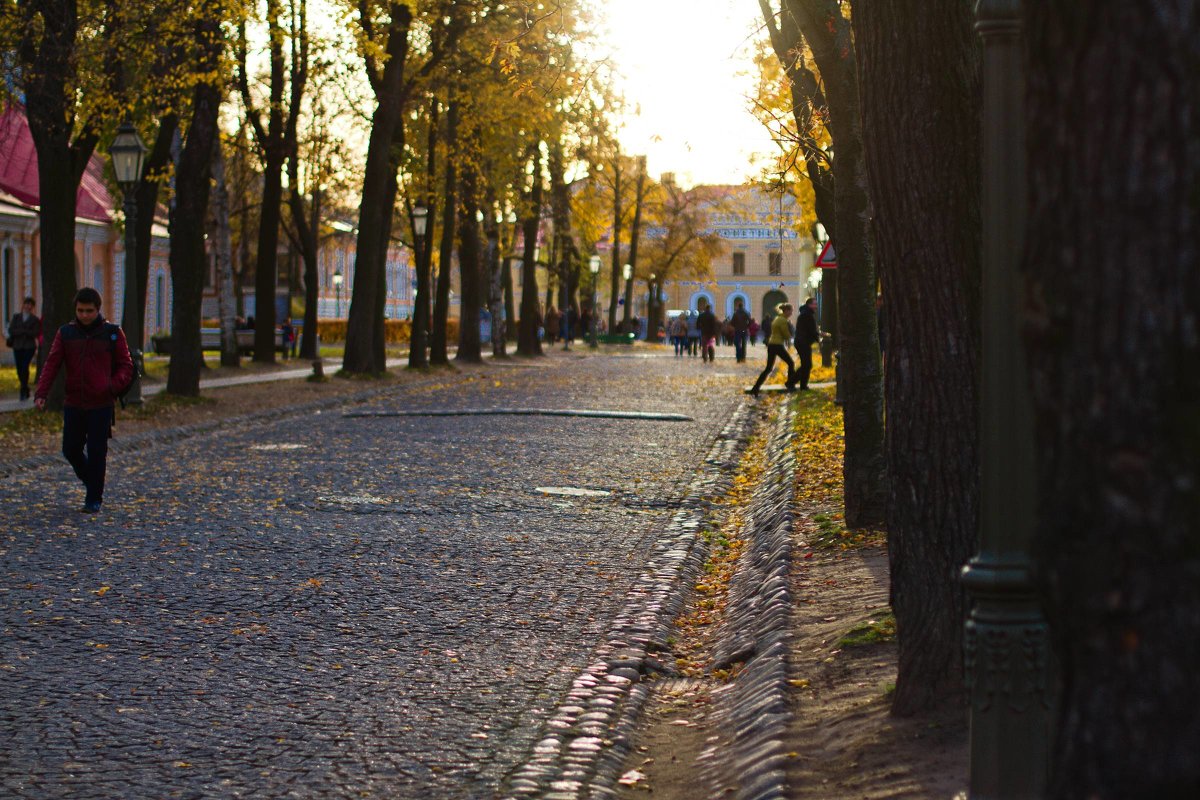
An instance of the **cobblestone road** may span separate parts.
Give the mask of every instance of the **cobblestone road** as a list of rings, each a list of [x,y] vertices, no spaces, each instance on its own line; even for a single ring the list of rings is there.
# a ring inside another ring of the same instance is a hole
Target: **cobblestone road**
[[[0,795],[21,798],[295,797],[490,797],[530,750],[545,719],[604,636],[678,498],[758,366],[721,358],[713,368],[688,359],[565,355],[559,351],[533,366],[489,366],[377,397],[354,411],[516,407],[611,409],[687,413],[694,422],[526,416],[348,417],[329,409],[113,454],[105,512],[94,518],[75,512],[83,493],[66,464],[16,473],[0,489],[6,524],[0,548]],[[610,495],[576,498],[537,491],[562,485],[604,491]]]

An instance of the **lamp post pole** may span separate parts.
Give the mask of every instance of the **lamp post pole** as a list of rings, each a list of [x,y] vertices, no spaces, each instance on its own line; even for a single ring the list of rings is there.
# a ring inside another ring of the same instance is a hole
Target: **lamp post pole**
[[[137,188],[141,181],[147,149],[130,120],[126,118],[120,126],[109,151],[116,179],[122,191],[125,222],[124,291],[122,327],[126,335],[134,365],[133,380],[125,397],[126,404],[143,404],[141,377],[144,373],[144,326],[142,308],[138,290],[136,248]]]
[[[431,284],[429,263],[425,251],[425,237],[428,219],[428,208],[421,203],[412,208],[412,223],[414,235],[414,255],[416,263],[417,285],[414,300],[414,307],[410,337],[409,367],[418,368],[427,366],[427,332],[429,327],[430,311],[429,301]]]
[[[341,289],[344,277],[339,267],[335,272],[332,279],[335,287],[335,319],[341,319],[340,307]]]
[[[1011,800],[1043,797],[1047,782],[1050,708],[1048,629],[1033,588],[1028,550],[1035,524],[1033,417],[1023,350],[1012,343],[1012,331],[1019,316],[1022,289],[1017,269],[1023,244],[1026,207],[1024,148],[1025,144],[1020,0],[980,0],[975,9],[983,53],[983,260],[980,551],[963,570],[963,581],[974,602],[965,630],[966,680],[970,694],[970,741],[969,796],[976,800]]]
[[[632,319],[632,315],[633,311],[631,306],[632,296],[632,284],[633,268],[631,264],[627,263],[623,265],[622,273],[624,281],[624,310],[623,319],[626,324],[626,329],[623,333],[628,333],[628,326]]]
[[[657,342],[657,334],[658,316],[657,312],[658,300],[658,293],[656,285],[656,274],[650,273],[648,280],[647,326],[646,341]]]
[[[599,255],[594,254],[590,257],[589,264],[589,268],[592,278],[592,294],[590,320],[590,346],[593,348],[598,348],[597,334],[597,290],[598,276],[601,264],[601,260]]]

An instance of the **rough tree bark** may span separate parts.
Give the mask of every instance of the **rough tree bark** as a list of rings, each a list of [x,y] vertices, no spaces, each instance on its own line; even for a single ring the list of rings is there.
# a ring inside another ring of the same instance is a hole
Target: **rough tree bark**
[[[979,102],[979,55],[972,6],[956,0],[911,0],[887,4],[856,0],[853,17],[861,83],[865,153],[870,175],[878,263],[887,311],[886,440],[890,493],[887,516],[892,604],[898,627],[899,671],[891,710],[903,715],[962,700],[962,641],[966,599],[956,575],[976,550],[978,517],[978,387],[980,350],[979,305],[981,260]]]
[[[208,265],[205,234],[210,189],[211,161],[218,132],[218,116],[222,93],[219,87],[210,79],[198,81],[193,91],[192,116],[176,174],[176,196],[170,222],[170,263],[172,279],[172,347],[166,391],[173,395],[198,396],[200,371],[203,364],[200,337],[201,306],[205,273]],[[196,72],[200,75],[217,75],[223,44],[219,3],[206,7],[209,13],[196,22],[196,39],[198,52]]]
[[[1101,0],[1089,4],[1025,3],[1030,212],[1023,267],[1031,287],[1026,332],[1036,416],[1039,508],[1034,557],[1063,681],[1050,797],[1192,797],[1200,794],[1200,682],[1195,677],[1200,658],[1200,427],[1200,128],[1200,2],[1184,0],[1147,5]]]
[[[884,522],[887,496],[886,460],[884,450],[882,375],[875,304],[876,278],[871,243],[870,202],[863,148],[855,51],[849,21],[843,16],[839,0],[784,0],[782,14],[791,15],[808,43],[824,83],[829,113],[829,126],[836,154],[833,162],[835,219],[833,239],[839,261],[838,304],[841,382],[845,400],[843,411],[845,430],[844,483],[846,525],[855,528]]]
[[[82,175],[100,138],[99,120],[82,120],[77,128],[75,102],[68,87],[74,85],[76,72],[76,40],[79,24],[76,0],[42,0],[23,4],[17,11],[21,16],[21,36],[15,52],[23,68],[20,77],[25,96],[26,116],[38,158],[40,276],[42,288],[41,309],[45,334],[38,355],[38,365],[45,363],[56,329],[74,318],[73,298],[77,290],[74,247],[76,198]],[[62,408],[64,379],[60,376],[49,399],[51,407]]]
[[[431,292],[432,244],[435,227],[435,213],[426,203],[427,225],[424,236],[417,236],[415,226],[412,231],[415,245],[414,254],[416,277],[415,306],[412,321],[409,362],[409,368],[423,368],[428,366],[428,334],[431,317]],[[427,122],[425,196],[432,196],[437,174],[436,156],[439,125],[439,100],[435,94],[430,97]]]
[[[628,331],[632,317],[632,293],[637,265],[637,253],[641,226],[646,177],[646,156],[639,156],[637,161],[638,165],[638,175],[636,181],[634,214],[631,227],[629,249],[627,262],[632,268],[630,277],[624,281],[624,305],[622,317],[623,323]],[[651,332],[648,325],[648,339]]]
[[[482,359],[479,323],[482,298],[482,265],[479,226],[477,221],[479,176],[477,162],[480,131],[476,128],[470,134],[464,148],[466,161],[462,164],[461,199],[459,206],[459,257],[461,302],[460,307],[459,346],[455,359],[459,361],[479,363]]]
[[[240,353],[236,337],[236,321],[237,309],[235,297],[232,256],[232,237],[230,221],[229,196],[225,171],[225,162],[220,135],[214,137],[211,167],[212,181],[212,205],[209,217],[210,225],[210,237],[214,244],[217,266],[218,295],[221,331],[221,349],[220,362],[222,366],[238,367],[240,363]]]
[[[541,154],[540,141],[535,139],[529,161],[532,166],[531,184],[526,196],[526,213],[522,222],[523,235],[522,288],[520,307],[518,355],[539,356],[543,354],[537,331],[540,324],[536,257],[544,192],[543,181],[543,163]]]
[[[459,111],[459,103],[452,88],[449,93],[445,139],[447,155],[442,200],[442,218],[438,281],[433,313],[433,322],[430,346],[430,365],[449,365],[447,339],[451,269],[456,232],[457,172],[456,164]]]
[[[284,118],[284,94],[285,74],[283,48],[284,33],[280,24],[281,8],[279,0],[266,0],[266,19],[269,29],[270,86],[266,122],[262,121],[249,87],[244,28],[239,39],[239,85],[246,111],[246,118],[251,124],[262,159],[262,188],[256,260],[255,295],[255,341],[253,361],[263,363],[275,363],[276,289],[278,275],[277,254],[283,195],[282,173],[288,153],[286,128],[291,122]],[[288,117],[295,117],[299,109],[291,108]]]
[[[611,290],[608,314],[608,332],[616,332],[616,313],[621,274],[620,237],[623,225],[623,210],[621,202],[622,176],[621,154],[618,148],[611,161],[613,173],[613,205],[611,275]],[[598,309],[592,308],[592,315],[598,314]],[[593,275],[593,282],[599,277]]]

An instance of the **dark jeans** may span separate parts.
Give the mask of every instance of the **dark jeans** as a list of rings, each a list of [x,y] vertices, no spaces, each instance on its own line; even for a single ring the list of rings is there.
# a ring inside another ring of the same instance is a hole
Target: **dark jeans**
[[[746,347],[748,335],[746,331],[734,331],[733,342],[735,348],[736,362],[744,362],[746,357]]]
[[[799,362],[798,376],[796,382],[802,388],[807,388],[809,379],[813,365],[813,361],[811,345],[797,347]]]
[[[23,349],[14,349],[13,351],[17,374],[20,386],[20,396],[22,400],[30,396],[29,377],[29,368],[32,360],[36,352],[36,348]]]
[[[788,365],[788,376],[786,381],[788,388],[795,384],[795,365],[787,350],[785,345],[767,344],[767,361],[766,366],[759,376],[751,391],[757,392],[763,383],[773,371],[777,358]]]
[[[105,481],[107,449],[115,410],[110,406],[103,408],[87,410],[69,407],[64,408],[63,454],[87,489],[84,503],[97,503],[102,501]]]

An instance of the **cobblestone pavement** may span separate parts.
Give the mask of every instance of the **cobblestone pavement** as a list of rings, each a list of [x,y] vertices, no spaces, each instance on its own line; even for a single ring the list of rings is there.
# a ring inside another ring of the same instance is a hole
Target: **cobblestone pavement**
[[[690,359],[609,357],[556,351],[547,359],[475,369],[378,396],[347,411],[537,407],[669,412],[692,416],[692,422],[541,416],[346,416],[334,408],[144,445],[111,455],[105,512],[93,517],[75,512],[83,493],[65,462],[11,474],[0,489],[6,520],[0,549],[0,796],[25,798],[296,797],[491,798],[537,742],[539,730],[608,631],[676,504],[759,366],[726,361],[710,366]],[[610,493],[579,497],[541,492],[544,487],[576,487]]]

